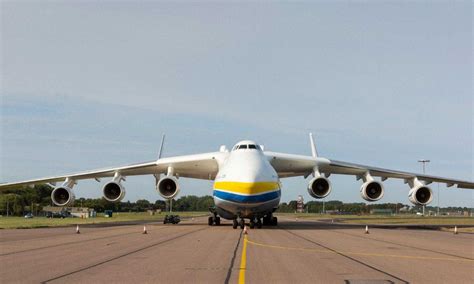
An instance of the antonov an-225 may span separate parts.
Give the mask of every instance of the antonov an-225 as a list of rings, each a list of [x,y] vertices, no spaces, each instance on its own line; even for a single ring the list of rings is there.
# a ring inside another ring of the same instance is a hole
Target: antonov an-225
[[[410,202],[416,205],[425,205],[431,202],[433,194],[428,185],[434,182],[445,183],[449,187],[456,185],[459,188],[474,189],[473,182],[386,169],[332,160],[318,156],[312,135],[310,134],[312,156],[297,155],[264,151],[263,147],[253,141],[247,140],[237,143],[230,152],[223,145],[218,152],[162,158],[160,149],[159,160],[113,168],[88,171],[80,173],[10,183],[0,184],[0,190],[19,186],[49,183],[54,185],[62,180],[62,184],[54,188],[51,195],[53,203],[59,206],[71,206],[75,198],[72,188],[79,180],[112,177],[102,188],[104,198],[111,202],[121,201],[125,195],[125,188],[122,183],[127,176],[142,175],[154,175],[156,182],[156,189],[163,198],[170,199],[176,197],[180,189],[178,179],[182,177],[210,180],[214,180],[213,193],[215,208],[209,218],[209,225],[220,225],[220,217],[233,221],[233,228],[246,226],[244,219],[250,219],[250,227],[266,225],[277,225],[277,218],[272,215],[279,205],[281,194],[281,178],[300,176],[312,176],[307,188],[310,195],[315,198],[324,198],[331,192],[332,186],[328,177],[332,174],[354,175],[363,182],[359,192],[365,201],[378,201],[384,196],[384,188],[382,182],[389,178],[403,179],[410,187],[408,195]],[[381,181],[375,180],[374,177],[380,177]]]

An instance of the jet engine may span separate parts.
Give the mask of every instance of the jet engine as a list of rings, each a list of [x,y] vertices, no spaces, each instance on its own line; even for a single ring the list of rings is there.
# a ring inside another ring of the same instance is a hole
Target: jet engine
[[[413,187],[409,192],[409,201],[415,205],[425,205],[431,202],[433,197],[433,195],[432,190],[428,187],[424,185],[420,185]]]
[[[179,184],[177,178],[173,176],[166,176],[158,181],[157,186],[156,184],[156,189],[161,196],[166,199],[171,199],[175,197],[179,192],[180,188],[179,189]]]
[[[118,202],[122,200],[125,196],[126,190],[125,192],[125,187],[118,181],[112,180],[104,185],[102,191],[103,191],[103,195],[106,200],[110,202]]]
[[[384,188],[382,183],[374,180],[372,181],[368,181],[362,184],[360,191],[361,196],[364,200],[369,201],[371,202],[380,200],[383,197],[384,193]]]
[[[59,186],[54,189],[51,194],[51,198],[53,203],[58,206],[72,206],[74,202],[75,198],[75,196],[72,190],[72,188],[65,186]]]
[[[308,192],[313,198],[317,198],[320,199],[325,197],[328,196],[331,191],[331,185],[330,181],[326,178],[321,176],[313,178],[309,183],[308,186]]]

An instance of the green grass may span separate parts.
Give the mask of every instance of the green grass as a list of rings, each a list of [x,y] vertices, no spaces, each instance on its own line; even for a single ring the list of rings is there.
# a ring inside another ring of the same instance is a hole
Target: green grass
[[[63,219],[57,218],[35,217],[36,218],[26,219],[22,217],[0,217],[0,229],[17,229],[30,228],[53,227],[73,225],[107,223],[130,221],[161,221],[167,213],[156,214],[152,216],[147,213],[130,213],[114,212],[112,218],[107,218],[100,214],[96,217],[83,219],[79,218],[67,218]],[[208,215],[208,212],[172,212],[183,217],[190,217]]]
[[[397,215],[393,216],[387,215],[334,215],[325,215],[313,213],[279,213],[275,215],[290,218],[324,220],[331,220],[333,219],[337,222],[356,224],[405,224],[428,225],[470,225],[474,226],[474,217],[468,217],[438,216],[440,217],[428,216],[424,217],[415,215]]]
[[[340,220],[345,223],[366,224],[405,224],[428,225],[470,225],[474,226],[474,218],[470,217],[451,217],[453,216],[445,217],[424,217],[420,216],[412,217],[402,217],[395,216],[391,217],[374,218],[346,219]]]

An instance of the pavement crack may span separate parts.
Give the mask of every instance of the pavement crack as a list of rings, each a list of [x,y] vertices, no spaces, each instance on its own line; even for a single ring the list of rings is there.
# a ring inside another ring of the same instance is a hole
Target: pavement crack
[[[239,246],[242,238],[243,233],[242,229],[239,236],[239,238],[234,249],[233,255],[231,261],[231,262],[227,271],[227,273],[226,278],[224,283],[227,284],[229,283],[232,271],[236,257],[238,249]]]

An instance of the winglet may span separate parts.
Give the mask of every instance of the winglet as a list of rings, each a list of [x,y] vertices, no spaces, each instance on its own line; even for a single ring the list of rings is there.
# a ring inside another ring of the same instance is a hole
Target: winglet
[[[312,156],[316,158],[317,156],[318,158],[318,155],[316,147],[314,142],[313,135],[312,133],[309,133],[310,142],[311,146]]]
[[[162,137],[161,143],[158,155],[158,160],[161,158],[162,154],[163,147],[165,139],[165,134],[163,134]]]

